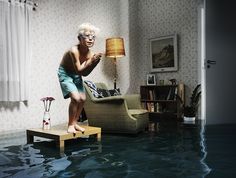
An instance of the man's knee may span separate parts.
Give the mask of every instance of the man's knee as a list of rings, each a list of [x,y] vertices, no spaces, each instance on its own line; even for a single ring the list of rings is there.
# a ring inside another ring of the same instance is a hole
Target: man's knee
[[[84,103],[86,99],[86,97],[80,96],[75,96],[77,97],[72,97],[71,100],[73,103]]]

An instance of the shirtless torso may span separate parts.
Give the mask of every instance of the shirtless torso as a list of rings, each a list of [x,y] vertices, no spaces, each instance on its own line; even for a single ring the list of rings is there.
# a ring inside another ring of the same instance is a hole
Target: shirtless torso
[[[65,70],[72,74],[78,74],[78,69],[76,69],[76,66],[81,66],[83,63],[87,63],[88,59],[90,59],[91,58],[93,54],[92,53],[90,50],[86,53],[84,54],[80,54],[79,49],[78,50],[79,45],[77,45],[73,47],[65,53],[60,64]],[[80,74],[80,69],[79,72]],[[78,64],[79,62],[79,65]]]

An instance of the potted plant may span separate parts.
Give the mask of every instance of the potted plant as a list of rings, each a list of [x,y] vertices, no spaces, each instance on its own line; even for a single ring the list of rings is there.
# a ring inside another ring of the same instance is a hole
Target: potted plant
[[[199,83],[194,89],[192,93],[190,98],[190,102],[189,105],[183,106],[184,121],[195,121],[196,114],[198,110],[199,103],[201,95],[201,86]],[[181,101],[179,102],[183,103],[182,99],[177,95],[177,98]]]

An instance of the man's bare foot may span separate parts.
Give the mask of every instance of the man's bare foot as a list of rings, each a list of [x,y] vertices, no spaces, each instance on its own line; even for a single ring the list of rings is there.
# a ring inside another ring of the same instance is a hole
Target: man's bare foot
[[[75,130],[80,131],[83,133],[85,130],[86,129],[82,127],[77,124],[74,125]]]
[[[76,133],[77,132],[74,125],[69,125],[67,131],[69,133]]]

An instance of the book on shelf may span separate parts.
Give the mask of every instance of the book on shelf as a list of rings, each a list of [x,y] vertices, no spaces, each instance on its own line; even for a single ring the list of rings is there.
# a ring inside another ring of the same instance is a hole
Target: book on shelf
[[[152,90],[149,90],[149,99],[152,100],[153,100],[153,95]]]
[[[150,103],[150,112],[154,112],[155,110],[154,103]]]
[[[147,112],[154,112],[155,110],[154,103],[148,103],[150,102],[146,103],[147,107],[145,108],[149,111]]]
[[[169,90],[166,100],[175,100],[176,98],[177,91],[177,87],[170,87]]]
[[[150,111],[150,103],[146,103],[146,108],[148,111],[149,113]]]
[[[166,100],[170,100],[171,92],[172,92],[172,88],[170,86],[168,93],[166,97]]]
[[[155,108],[155,112],[159,112],[158,113],[162,112],[162,107],[160,103],[156,103]]]
[[[154,90],[149,90],[149,99],[151,100],[155,100],[155,94]]]

